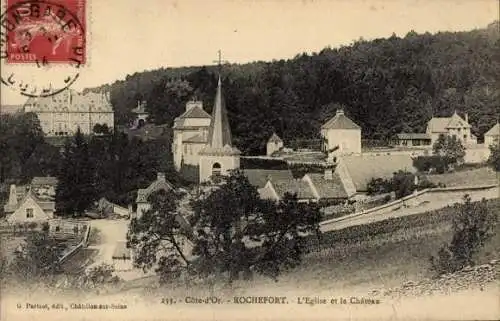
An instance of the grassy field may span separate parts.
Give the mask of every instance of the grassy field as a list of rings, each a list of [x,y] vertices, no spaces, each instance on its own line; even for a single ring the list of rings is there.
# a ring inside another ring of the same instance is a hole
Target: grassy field
[[[491,168],[487,167],[478,168],[466,169],[451,173],[440,174],[430,175],[425,175],[429,180],[435,184],[442,183],[449,187],[469,185],[476,185],[499,184],[499,178],[495,172]]]
[[[432,212],[397,218],[362,226],[357,226],[324,234],[320,243],[311,239],[311,247],[314,251],[306,255],[302,264],[298,267],[283,274],[277,282],[257,275],[253,281],[239,281],[234,284],[231,291],[235,291],[240,294],[256,295],[260,293],[283,293],[290,291],[313,294],[328,291],[366,294],[375,289],[401,286],[406,281],[417,281],[431,276],[429,260],[431,255],[435,254],[441,245],[450,241],[452,234],[450,220],[454,212],[453,206]],[[144,289],[144,287],[157,286],[157,279],[154,277],[130,282],[127,286],[128,290],[158,295],[169,293],[212,293],[208,286],[191,287],[187,289],[183,287],[168,287],[160,289]],[[490,239],[476,257],[476,262],[481,263],[500,258],[500,223],[496,228],[494,237]],[[488,205],[492,211],[500,212],[500,199],[488,201]]]

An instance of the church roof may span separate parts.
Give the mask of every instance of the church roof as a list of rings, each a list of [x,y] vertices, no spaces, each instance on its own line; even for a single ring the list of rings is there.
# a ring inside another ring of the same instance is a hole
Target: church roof
[[[273,133],[269,140],[268,141],[268,142],[273,143],[279,143],[283,142],[281,138],[275,133]]]
[[[219,76],[218,84],[212,116],[212,121],[209,129],[208,142],[207,146],[199,154],[224,155],[237,155],[241,152],[236,148],[232,146],[232,139],[231,132],[224,100],[222,93],[221,80]]]
[[[343,110],[339,109],[338,111],[337,109],[336,115],[325,123],[321,128],[324,129],[354,129],[361,130],[361,127],[355,123],[345,115]]]
[[[500,124],[497,122],[491,129],[484,134],[484,136],[499,136],[500,134]]]
[[[211,118],[211,116],[204,110],[200,107],[199,106],[195,106],[187,110],[182,114],[178,117],[178,119],[195,118]]]

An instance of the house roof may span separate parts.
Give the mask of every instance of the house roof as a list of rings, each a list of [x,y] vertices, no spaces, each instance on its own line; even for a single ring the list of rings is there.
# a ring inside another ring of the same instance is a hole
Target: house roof
[[[31,189],[17,194],[18,201],[16,206],[14,207],[9,208],[8,204],[4,207],[5,211],[10,213],[11,212],[15,212],[19,207],[23,205],[25,201],[29,198],[33,199],[36,204],[44,211],[54,211],[55,209],[55,203],[54,201],[42,200],[36,196],[34,192]]]
[[[160,190],[163,190],[168,191],[173,190],[173,186],[168,182],[166,180],[164,176],[160,172],[156,180],[150,184],[147,188],[143,189],[139,189],[137,194],[136,203],[147,203],[148,199],[151,194]]]
[[[414,173],[416,172],[411,156],[407,154],[402,154],[400,155],[358,155],[342,156],[338,159],[346,166],[349,175],[353,182],[357,191],[366,191],[368,182],[373,178],[383,178],[387,179],[392,177],[394,172],[401,170],[408,171]]]
[[[67,88],[56,95],[41,97],[30,97],[24,105],[25,111],[29,111],[26,109],[28,106],[30,111],[39,112],[109,112],[113,112],[113,108],[110,101],[109,93],[101,92],[95,92],[89,91],[84,93],[75,91],[76,90]]]
[[[396,135],[398,139],[400,139],[405,140],[403,139],[411,140],[415,139],[426,140],[430,140],[431,138],[429,134],[423,133],[400,133]]]
[[[55,186],[58,184],[58,180],[56,177],[52,177],[49,176],[45,177],[33,177],[31,184],[33,186],[48,185]]]
[[[470,128],[471,126],[461,117],[455,112],[451,117],[434,117],[429,120],[428,125],[428,130],[435,133],[442,133],[447,132],[447,128],[461,128],[466,127]]]
[[[182,141],[184,143],[207,143],[207,138],[200,134],[197,134],[197,135],[187,138]]]
[[[266,186],[263,187],[258,189],[258,192],[261,199],[267,199],[276,200],[276,196],[272,187],[266,185]]]
[[[325,123],[321,128],[324,129],[352,129],[361,130],[361,127],[355,123],[345,115],[343,110],[339,109],[338,111],[337,109],[336,115]]]
[[[316,198],[308,183],[303,180],[294,179],[290,180],[286,180],[272,181],[271,183],[274,189],[281,199],[284,197],[285,193],[296,194],[298,199],[314,199]]]
[[[281,138],[275,133],[274,132],[268,141],[268,143],[281,143],[283,142]]]
[[[333,179],[329,180],[324,178],[324,174],[316,173],[309,173],[305,175],[311,178],[310,179],[319,196],[320,199],[343,199],[348,198],[347,193],[338,174],[333,172]]]
[[[242,171],[248,179],[251,185],[255,186],[259,188],[263,188],[266,184],[268,180],[275,181],[292,180],[293,178],[292,172],[289,170],[276,170],[254,169],[246,169]]]
[[[484,134],[484,136],[500,136],[500,124],[497,122],[493,127]]]

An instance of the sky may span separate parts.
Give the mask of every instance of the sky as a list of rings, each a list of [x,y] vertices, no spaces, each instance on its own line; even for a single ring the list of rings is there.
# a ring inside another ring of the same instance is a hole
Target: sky
[[[485,27],[499,17],[499,1],[493,0],[239,0],[87,0],[88,62],[71,88],[78,90],[124,79],[127,74],[164,67],[193,66],[214,64],[218,50],[222,50],[222,58],[232,63],[243,63],[251,61],[293,58],[296,54],[317,52],[328,46],[335,47],[347,45],[360,38],[369,39],[388,37],[393,33],[402,37],[412,29],[419,33],[445,31],[463,31]],[[1,104],[22,104],[26,99],[16,91],[1,85]],[[9,72],[8,67],[2,68],[2,74]]]

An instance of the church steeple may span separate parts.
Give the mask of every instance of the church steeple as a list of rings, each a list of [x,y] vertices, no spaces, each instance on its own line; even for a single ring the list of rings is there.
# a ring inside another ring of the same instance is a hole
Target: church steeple
[[[207,146],[201,150],[200,154],[234,155],[239,155],[240,151],[236,148],[232,146],[232,137],[225,102],[222,91],[222,86],[221,75],[220,75],[222,63],[221,57],[221,53],[219,50],[218,65],[219,71],[217,88],[212,115],[212,121],[209,128]]]
[[[218,59],[219,71],[217,89],[212,113],[211,122],[209,129],[208,138],[206,145],[198,154],[200,156],[199,163],[199,176],[200,182],[204,182],[220,175],[226,175],[231,171],[240,168],[240,152],[236,147],[232,146],[232,137],[226,108],[222,90],[222,83],[220,74],[221,68],[221,55],[219,50],[219,61]]]
[[[208,146],[215,148],[222,148],[227,145],[230,146],[232,145],[232,138],[224,100],[222,93],[222,87],[220,75],[219,76],[217,90],[215,98],[214,107],[212,113],[212,125],[211,123],[208,139]]]

